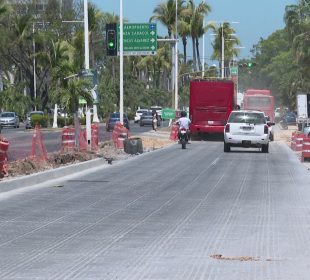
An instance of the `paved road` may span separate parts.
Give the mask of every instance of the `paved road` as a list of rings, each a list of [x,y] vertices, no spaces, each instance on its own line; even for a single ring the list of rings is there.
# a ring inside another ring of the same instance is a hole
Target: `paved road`
[[[56,183],[64,187],[54,187],[56,182],[30,187],[25,186],[17,190],[0,194],[0,279],[63,279],[180,280],[206,279],[215,280],[304,280],[309,279],[310,239],[310,174],[285,144],[271,143],[269,154],[263,154],[254,149],[234,151],[224,154],[222,142],[206,142],[192,142],[185,151],[177,144],[164,149],[144,154],[133,159],[114,163],[92,173],[68,178]]]

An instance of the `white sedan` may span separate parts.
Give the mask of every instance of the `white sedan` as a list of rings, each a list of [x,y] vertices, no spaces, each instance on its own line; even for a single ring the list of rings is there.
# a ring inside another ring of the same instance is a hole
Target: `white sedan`
[[[134,122],[137,123],[140,121],[141,116],[144,112],[148,112],[150,110],[146,109],[138,109],[136,112],[134,119]]]
[[[263,153],[269,153],[270,130],[267,124],[265,116],[263,112],[259,111],[241,110],[237,111],[232,111],[224,128],[224,152],[230,152],[231,147],[242,147],[246,148],[253,147],[261,148]]]

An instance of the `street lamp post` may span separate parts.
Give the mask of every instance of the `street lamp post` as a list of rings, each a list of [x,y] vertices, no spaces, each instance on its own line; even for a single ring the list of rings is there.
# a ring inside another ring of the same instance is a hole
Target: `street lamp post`
[[[123,124],[123,0],[120,0],[120,106],[120,123]]]
[[[85,69],[88,70],[89,70],[89,37],[88,32],[89,34],[88,25],[88,4],[87,0],[84,0],[84,45],[85,63]]]
[[[224,54],[225,50],[225,46],[224,29],[224,23],[227,21],[222,21],[220,27],[221,25],[221,77],[224,78],[225,78],[225,74],[224,69],[225,71],[225,64],[224,66],[225,60],[225,56]],[[232,23],[240,23],[238,22],[229,22]],[[231,35],[235,35],[233,34],[228,34]],[[227,23],[229,23],[228,21]]]
[[[224,78],[224,36],[223,27],[223,23],[221,23],[221,45],[222,49],[221,54],[222,54],[221,63],[221,77]]]
[[[33,61],[33,81],[34,87],[33,85],[34,93],[35,107],[35,111],[37,110],[36,103],[36,94],[37,96],[36,90],[37,92],[36,85],[36,66],[35,51],[36,51],[35,46],[35,40],[33,36],[33,54],[34,52]],[[33,21],[33,30],[32,28],[33,35],[34,37],[35,29],[35,24]]]
[[[178,108],[178,26],[177,28],[178,22],[178,0],[176,0],[176,5],[175,18],[176,32],[175,49],[175,103],[175,110],[179,109]]]

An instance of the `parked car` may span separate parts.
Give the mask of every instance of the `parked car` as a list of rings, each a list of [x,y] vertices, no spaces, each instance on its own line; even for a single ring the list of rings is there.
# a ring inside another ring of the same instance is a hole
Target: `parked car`
[[[147,111],[142,114],[139,122],[140,126],[148,125],[152,125],[153,118],[152,111]],[[160,126],[161,124],[160,117],[157,123],[157,126]]]
[[[2,127],[10,127],[19,128],[19,118],[16,112],[2,112],[0,115],[0,123]]]
[[[141,116],[144,112],[148,112],[150,110],[146,109],[138,109],[136,112],[134,119],[134,122],[137,123],[140,121]]]
[[[32,124],[31,120],[32,116],[37,115],[44,116],[44,112],[42,111],[32,111],[28,113],[26,119],[25,123],[25,127],[26,129],[30,129],[32,128]]]
[[[284,117],[286,121],[287,124],[290,125],[296,125],[296,117],[295,113],[291,112],[289,112],[285,114]]]
[[[120,122],[120,113],[114,112],[115,113],[110,113],[107,119],[106,124],[106,131],[110,131],[114,129],[115,124],[118,122]],[[128,130],[130,129],[129,125],[129,121],[127,116],[125,113],[123,116],[123,121],[124,125]]]
[[[231,147],[242,147],[246,148],[253,147],[261,148],[263,153],[268,153],[269,151],[270,131],[268,126],[266,120],[264,113],[260,111],[244,110],[238,111],[232,111],[224,128],[224,152],[230,152]]]

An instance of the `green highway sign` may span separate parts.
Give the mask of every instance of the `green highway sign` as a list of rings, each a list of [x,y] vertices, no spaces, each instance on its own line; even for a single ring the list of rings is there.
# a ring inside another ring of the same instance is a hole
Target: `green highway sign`
[[[162,118],[165,119],[175,119],[175,110],[170,108],[163,108],[162,111]]]
[[[123,51],[124,55],[130,56],[139,55],[155,55],[157,50],[157,27],[155,23],[123,23]],[[118,38],[117,42],[118,46],[118,56],[120,52],[120,26],[118,23],[117,28],[117,34]]]
[[[238,75],[238,67],[231,67],[230,70],[231,75]]]

